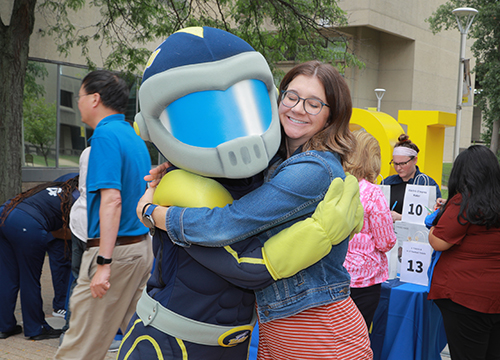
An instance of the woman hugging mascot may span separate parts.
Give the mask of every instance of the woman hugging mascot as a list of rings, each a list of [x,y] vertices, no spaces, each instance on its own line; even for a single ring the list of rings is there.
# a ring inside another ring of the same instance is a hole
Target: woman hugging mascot
[[[152,54],[143,75],[143,81],[139,92],[141,111],[136,117],[134,127],[143,140],[151,141],[173,165],[157,187],[154,202],[161,205],[174,205],[184,207],[223,207],[260,186],[264,180],[264,171],[280,145],[280,127],[277,109],[277,93],[269,67],[263,56],[241,39],[227,32],[209,27],[194,27],[180,30],[166,39]],[[314,234],[315,245],[308,245],[309,255],[297,262],[285,251],[269,250],[266,255],[258,238],[243,241],[221,248],[207,248],[198,246],[182,247],[173,244],[165,231],[154,229],[153,248],[156,260],[155,268],[122,341],[117,359],[247,359],[252,329],[256,321],[254,289],[270,285],[278,278],[290,276],[317,261],[331,250],[332,245],[345,239],[353,229],[362,227],[362,213],[357,182],[349,183],[332,183],[347,192],[348,186],[354,190],[348,195],[331,199],[332,207],[323,206],[315,221],[298,223],[293,226],[308,226],[307,233]],[[319,218],[344,217],[349,229],[331,229],[326,236],[323,230],[314,233]],[[279,238],[279,234],[270,239],[282,249],[289,245],[290,237]],[[327,209],[338,212],[326,214]]]

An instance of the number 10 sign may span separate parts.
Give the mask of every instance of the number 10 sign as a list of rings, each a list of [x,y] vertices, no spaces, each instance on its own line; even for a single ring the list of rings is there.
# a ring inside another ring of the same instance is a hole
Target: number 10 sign
[[[428,209],[432,207],[436,199],[436,189],[432,186],[428,186],[412,185],[408,184],[406,188],[403,205],[402,221],[411,223],[424,224],[425,218],[429,213]]]
[[[427,286],[428,284],[428,280],[427,271],[429,267],[431,258],[432,249],[430,245],[425,243],[405,241],[403,243],[400,276],[400,281],[407,282]]]

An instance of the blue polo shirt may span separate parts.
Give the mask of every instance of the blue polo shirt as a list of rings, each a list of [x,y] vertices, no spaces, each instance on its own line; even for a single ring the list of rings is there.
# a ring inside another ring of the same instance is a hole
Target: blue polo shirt
[[[87,180],[88,238],[100,238],[99,213],[101,200],[100,189],[116,189],[121,192],[122,206],[120,224],[118,236],[135,236],[147,233],[147,229],[138,219],[136,213],[136,205],[146,189],[146,183],[143,178],[151,168],[150,156],[144,141],[136,134],[132,126],[126,122],[123,114],[115,114],[102,119],[97,126],[92,136],[89,140],[92,149],[90,153]]]

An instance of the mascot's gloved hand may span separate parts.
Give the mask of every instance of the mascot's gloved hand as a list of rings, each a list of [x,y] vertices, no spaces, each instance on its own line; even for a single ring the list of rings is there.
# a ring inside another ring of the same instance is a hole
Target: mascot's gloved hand
[[[275,235],[266,241],[262,249],[264,261],[269,272],[275,280],[292,276],[298,272],[316,263],[331,251],[332,246],[341,242],[351,235],[360,231],[363,225],[363,217],[364,213],[359,194],[359,185],[357,180],[353,175],[348,175],[344,181],[338,177],[332,182],[324,199],[319,204],[311,217],[297,223]]]

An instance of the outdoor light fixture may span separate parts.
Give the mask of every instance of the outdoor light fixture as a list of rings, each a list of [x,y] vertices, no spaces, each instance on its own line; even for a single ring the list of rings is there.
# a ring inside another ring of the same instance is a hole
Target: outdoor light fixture
[[[384,89],[378,88],[374,90],[376,94],[377,100],[378,98],[377,111],[380,112],[380,109],[381,101],[384,95],[386,90]]]
[[[475,16],[479,11],[473,8],[464,7],[455,9],[452,12],[455,16],[461,34],[460,45],[459,71],[457,97],[456,116],[456,123],[454,143],[453,160],[459,155],[461,122],[462,99],[463,93],[464,64],[465,56],[466,36]]]

